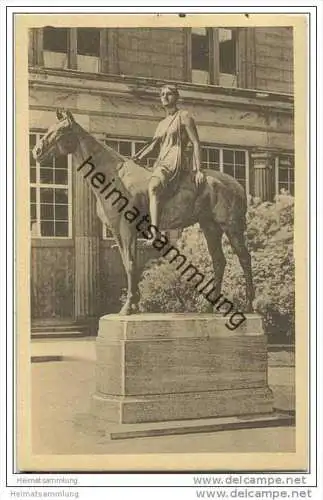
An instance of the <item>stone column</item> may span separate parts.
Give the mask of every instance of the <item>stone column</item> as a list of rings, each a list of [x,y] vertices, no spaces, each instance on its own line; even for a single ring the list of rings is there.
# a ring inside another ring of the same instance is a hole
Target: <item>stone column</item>
[[[263,201],[271,201],[273,198],[273,176],[272,159],[272,155],[267,151],[254,151],[251,155],[252,160],[253,164],[254,178],[254,192],[255,196],[260,198]]]
[[[98,319],[100,299],[99,272],[99,239],[100,224],[96,212],[96,199],[82,176],[77,174],[75,165],[73,165],[75,194],[74,217],[75,243],[75,317],[77,321],[91,324]]]

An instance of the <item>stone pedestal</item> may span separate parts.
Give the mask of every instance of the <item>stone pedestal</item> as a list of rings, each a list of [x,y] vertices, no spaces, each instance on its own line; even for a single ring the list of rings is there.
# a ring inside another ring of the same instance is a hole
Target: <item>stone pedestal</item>
[[[246,321],[234,330],[228,328],[228,319],[220,315],[204,314],[144,314],[124,317],[116,315],[107,315],[100,319],[97,342],[96,391],[92,400],[92,413],[101,421],[114,424],[119,428],[123,426],[138,430],[140,426],[152,424],[155,431],[158,421],[164,430],[167,422],[180,428],[179,421],[196,421],[200,426],[203,418],[207,424],[210,419],[221,418],[245,416],[259,418],[260,414],[272,415],[273,407],[272,393],[267,384],[267,355],[266,338],[263,332],[261,318],[257,315],[246,315]]]

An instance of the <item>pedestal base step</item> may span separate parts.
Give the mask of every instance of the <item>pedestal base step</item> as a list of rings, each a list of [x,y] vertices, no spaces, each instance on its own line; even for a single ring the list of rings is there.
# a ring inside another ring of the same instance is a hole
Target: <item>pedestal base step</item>
[[[92,412],[99,419],[118,424],[132,424],[148,422],[154,423],[160,421],[177,421],[228,417],[232,416],[268,414],[273,411],[273,397],[272,392],[267,386],[217,391],[193,392],[147,395],[141,396],[107,396],[95,393],[92,398]]]
[[[79,415],[75,423],[83,432],[96,434],[114,440],[160,436],[215,432],[255,428],[259,428],[289,426],[295,425],[295,415],[277,412],[272,412],[269,414],[247,415],[242,415],[238,417],[230,417],[190,420],[173,421],[149,423],[123,424],[116,424],[101,420],[96,418],[90,414]]]

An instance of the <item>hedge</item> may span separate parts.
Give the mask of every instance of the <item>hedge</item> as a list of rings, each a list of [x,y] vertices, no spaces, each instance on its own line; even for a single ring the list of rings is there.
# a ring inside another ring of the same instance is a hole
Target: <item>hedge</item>
[[[276,197],[275,201],[263,203],[259,200],[250,198],[247,215],[246,241],[252,258],[252,266],[256,295],[253,308],[263,316],[266,334],[294,336],[295,318],[295,277],[293,247],[294,205],[294,197],[284,194]],[[141,312],[209,312],[210,305],[191,283],[186,281],[175,268],[175,263],[171,264],[166,258],[161,257],[150,262],[144,270],[140,284],[141,300],[139,306]],[[198,225],[184,229],[176,245],[179,251],[206,276],[212,277],[212,267],[204,236]],[[224,235],[223,240],[224,252],[227,260],[222,293],[235,304],[235,310],[244,311],[245,289],[243,273],[237,258]]]

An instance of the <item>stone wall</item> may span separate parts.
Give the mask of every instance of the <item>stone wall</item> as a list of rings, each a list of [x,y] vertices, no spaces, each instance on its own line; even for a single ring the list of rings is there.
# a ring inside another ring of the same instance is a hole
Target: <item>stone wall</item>
[[[167,28],[155,29],[146,28],[138,29],[120,29],[116,30],[118,68],[120,74],[141,76],[172,80],[185,80],[184,70],[185,40],[183,28],[175,28],[171,29]]]
[[[293,94],[293,33],[292,28],[285,27],[269,28],[255,28],[256,60],[256,88],[275,92],[288,93]]]

